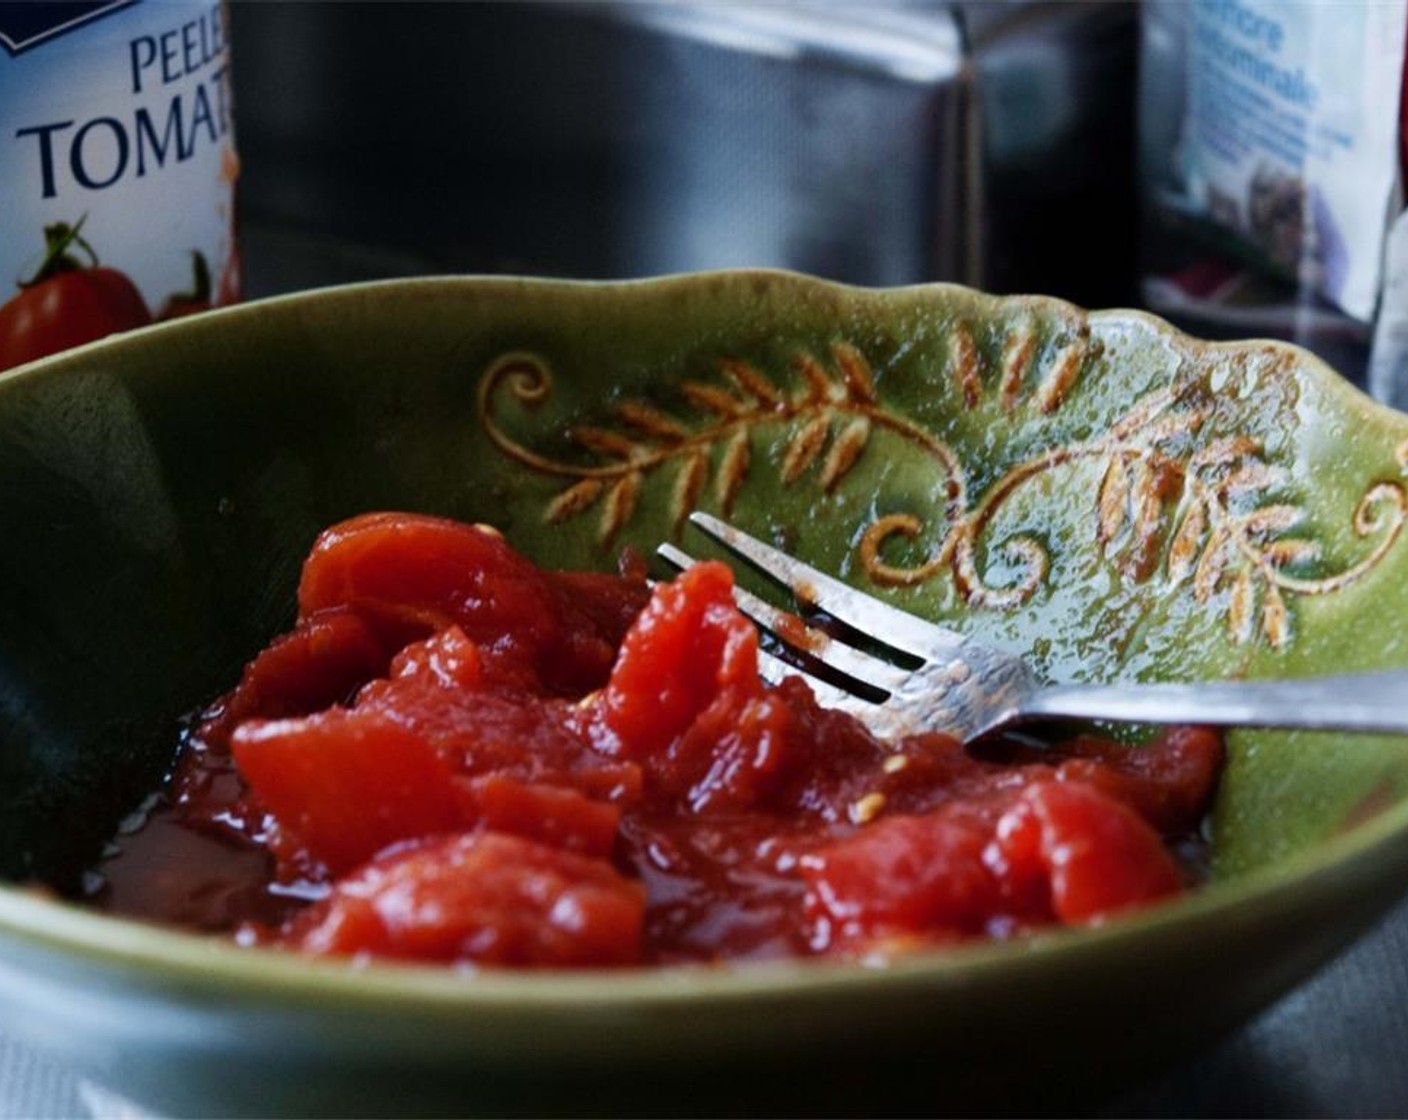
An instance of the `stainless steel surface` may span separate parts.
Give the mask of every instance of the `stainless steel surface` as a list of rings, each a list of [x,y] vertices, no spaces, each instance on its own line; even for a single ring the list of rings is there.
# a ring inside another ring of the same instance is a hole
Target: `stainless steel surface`
[[[1194,722],[1220,726],[1266,727],[1408,734],[1408,670],[1278,681],[1245,681],[1107,686],[1063,686],[1040,689],[1018,702],[1012,717],[1054,717],[1111,720],[1144,723]]]
[[[237,6],[233,14],[238,123],[244,168],[241,208],[261,220],[423,256],[440,269],[620,277],[749,264],[773,264],[881,285],[961,272],[963,260],[960,75],[964,61],[957,19],[945,6],[908,10],[846,6],[844,18],[822,19],[815,6],[608,4],[290,4]]]
[[[1042,291],[1094,305],[1128,303],[1134,295],[1133,97],[1136,9],[1124,4],[921,3],[236,4],[231,15],[243,216],[263,227],[384,251],[425,271],[509,272],[584,277],[628,277],[725,266],[782,266],[870,286],[956,279],[999,291]]]
[[[799,660],[793,663],[762,652],[763,675],[775,680],[790,673],[805,676],[822,702],[852,713],[876,734],[887,737],[938,730],[970,741],[1002,728],[1040,718],[1100,719],[1141,723],[1195,723],[1234,726],[1408,733],[1408,670],[1282,681],[1043,686],[1016,656],[889,606],[703,512],[694,512],[689,521],[789,592],[805,611],[821,611],[871,646],[884,645],[918,663],[903,667],[814,627],[798,626],[797,619],[743,589],[734,590],[742,611]],[[668,542],[657,549],[661,557],[683,570],[696,561]],[[830,681],[818,677],[813,665],[830,672]]]

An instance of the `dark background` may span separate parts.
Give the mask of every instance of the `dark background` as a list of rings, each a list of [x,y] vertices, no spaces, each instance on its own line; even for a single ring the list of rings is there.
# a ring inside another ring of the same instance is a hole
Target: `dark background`
[[[248,276],[252,295],[323,278],[286,271],[320,256],[339,279],[433,271],[510,272],[588,278],[621,278],[716,267],[783,266],[859,284],[886,285],[950,279],[1004,292],[1041,291],[1095,306],[1130,303],[1135,293],[1134,115],[1137,8],[1130,4],[830,4],[810,18],[770,20],[762,30],[720,8],[643,4],[259,4],[233,6],[232,46]]]

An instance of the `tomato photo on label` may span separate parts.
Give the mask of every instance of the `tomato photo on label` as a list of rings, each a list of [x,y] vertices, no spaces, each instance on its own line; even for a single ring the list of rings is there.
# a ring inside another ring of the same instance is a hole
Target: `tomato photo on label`
[[[192,250],[192,284],[189,290],[171,294],[166,300],[157,316],[158,321],[165,321],[209,310],[212,305],[212,286],[210,270],[204,254],[197,250]]]
[[[100,265],[95,251],[80,235],[82,220],[75,224],[57,223],[44,227],[46,250],[43,263],[31,279],[19,282],[20,291],[0,308],[0,370],[8,369],[112,334],[151,324],[151,314],[135,284],[121,271]],[[73,254],[78,248],[89,258],[86,264]]]
[[[241,301],[243,290],[243,273],[242,256],[238,245],[233,245],[220,273],[215,293],[215,306],[227,306]]]

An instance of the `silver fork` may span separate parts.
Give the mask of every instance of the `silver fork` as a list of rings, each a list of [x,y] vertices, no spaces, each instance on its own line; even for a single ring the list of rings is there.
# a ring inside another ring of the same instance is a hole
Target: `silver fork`
[[[734,593],[739,606],[766,634],[810,665],[825,666],[831,682],[767,651],[760,652],[762,676],[775,683],[787,675],[803,675],[823,704],[852,712],[875,734],[887,738],[927,731],[943,731],[968,742],[1004,727],[1047,718],[1097,719],[1144,723],[1175,723],[1408,733],[1408,669],[1292,680],[1180,684],[1042,685],[1018,656],[980,643],[879,601],[703,512],[689,518],[699,529],[790,592],[806,612],[820,611],[870,643],[897,651],[911,666],[896,664],[805,623],[739,587]],[[663,559],[682,570],[697,561],[668,542],[656,550]]]

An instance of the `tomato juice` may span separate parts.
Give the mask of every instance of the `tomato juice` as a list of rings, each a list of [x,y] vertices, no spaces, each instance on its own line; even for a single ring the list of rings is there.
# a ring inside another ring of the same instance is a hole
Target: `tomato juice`
[[[770,687],[757,676],[758,635],[733,605],[731,571],[707,562],[652,590],[637,562],[617,576],[543,571],[513,550],[495,530],[420,515],[369,514],[327,529],[307,557],[298,592],[298,624],[249,663],[238,686],[194,723],[149,819],[116,838],[118,854],[100,866],[95,901],[109,910],[303,952],[471,965],[545,968],[700,963],[795,956],[875,960],[976,938],[1012,938],[1045,926],[1093,924],[1179,894],[1193,878],[1177,852],[1197,834],[1223,763],[1221,738],[1204,728],[1171,728],[1137,749],[1085,734],[1051,743],[1008,737],[974,751],[939,733],[880,742],[850,715],[820,707],[800,677]]]

